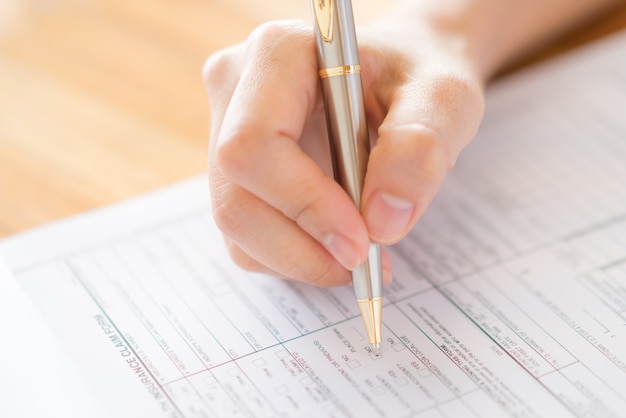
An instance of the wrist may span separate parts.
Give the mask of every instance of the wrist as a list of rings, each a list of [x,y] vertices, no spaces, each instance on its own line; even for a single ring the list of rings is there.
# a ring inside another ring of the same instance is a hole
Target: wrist
[[[412,40],[415,48],[421,50],[432,50],[443,49],[445,53],[454,54],[473,70],[477,77],[484,83],[505,67],[545,45],[551,40],[569,30],[620,3],[620,0],[573,1],[569,0],[522,0],[518,1],[488,0],[396,0],[390,9],[373,23],[371,27],[379,31],[389,33],[391,38],[403,38]]]
[[[487,38],[481,25],[475,23],[467,16],[474,12],[463,9],[450,10],[436,5],[428,5],[418,1],[396,7],[383,16],[360,29],[359,34],[360,43],[367,48],[373,46],[382,51],[387,51],[406,61],[409,67],[430,68],[434,71],[454,72],[472,80],[477,85],[484,86],[498,66],[498,57],[492,57]]]

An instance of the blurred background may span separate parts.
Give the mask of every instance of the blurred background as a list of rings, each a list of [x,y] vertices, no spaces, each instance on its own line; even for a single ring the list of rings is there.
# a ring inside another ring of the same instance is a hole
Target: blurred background
[[[310,19],[308,1],[280,0],[76,0],[0,0],[0,237],[83,211],[124,199],[206,171],[209,110],[201,79],[202,64],[209,54],[228,45],[242,41],[254,27],[267,20],[282,18]],[[549,46],[515,67],[523,66],[626,27],[626,5],[580,30],[576,36]],[[377,13],[354,1],[357,21],[367,21]]]

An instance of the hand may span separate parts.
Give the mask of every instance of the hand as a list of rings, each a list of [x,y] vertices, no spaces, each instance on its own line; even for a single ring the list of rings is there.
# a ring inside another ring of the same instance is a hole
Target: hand
[[[331,175],[326,130],[312,27],[304,23],[288,21],[265,24],[254,31],[246,43],[221,51],[209,58],[205,66],[204,75],[211,106],[211,136],[209,150],[209,174],[213,215],[225,238],[231,257],[244,269],[272,274],[321,286],[345,285],[351,281],[349,271],[365,261],[370,240],[383,244],[395,244],[408,233],[426,209],[461,150],[474,135],[483,113],[483,90],[482,81],[454,39],[423,28],[403,30],[391,22],[369,27],[358,33],[363,81],[369,125],[375,144],[371,152],[363,193],[361,214]],[[388,257],[383,255],[383,268],[386,282],[391,279],[391,266]]]

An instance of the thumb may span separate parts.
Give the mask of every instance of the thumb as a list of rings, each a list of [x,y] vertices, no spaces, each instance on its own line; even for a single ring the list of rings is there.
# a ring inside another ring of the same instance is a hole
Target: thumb
[[[453,166],[460,151],[474,136],[483,113],[483,98],[480,86],[456,74],[422,74],[400,86],[391,98],[388,112],[378,131],[379,137],[370,155],[363,194],[363,215],[372,240],[384,244],[394,244],[407,235],[424,212],[436,194],[448,170]]]

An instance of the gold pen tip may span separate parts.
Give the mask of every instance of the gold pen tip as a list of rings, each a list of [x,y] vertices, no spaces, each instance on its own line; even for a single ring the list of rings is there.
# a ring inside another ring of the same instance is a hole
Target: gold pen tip
[[[372,343],[371,346],[372,349],[374,354],[377,356],[380,355],[380,343]]]

